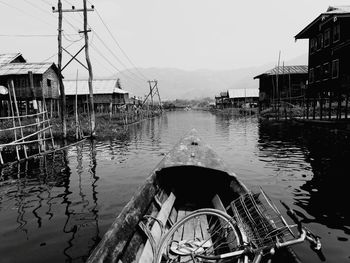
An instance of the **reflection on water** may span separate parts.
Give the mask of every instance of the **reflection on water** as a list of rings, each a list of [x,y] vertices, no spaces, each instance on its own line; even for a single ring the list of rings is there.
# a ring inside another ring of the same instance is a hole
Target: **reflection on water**
[[[323,251],[327,262],[343,262],[350,259],[349,247],[350,226],[348,208],[345,202],[347,195],[346,177],[348,170],[349,142],[343,139],[330,140],[329,134],[321,131],[307,130],[297,126],[273,125],[261,123],[254,117],[232,117],[225,115],[214,115],[207,112],[179,111],[129,126],[128,136],[122,140],[112,138],[106,141],[87,141],[58,154],[32,160],[0,170],[0,244],[1,262],[84,262],[114,219],[155,166],[180,138],[192,128],[196,128],[201,135],[236,173],[239,178],[251,188],[261,185],[275,200],[281,199],[292,205],[305,224],[319,233],[322,237],[324,247]],[[322,260],[310,251],[307,245],[296,246],[296,251],[305,262],[319,262]]]

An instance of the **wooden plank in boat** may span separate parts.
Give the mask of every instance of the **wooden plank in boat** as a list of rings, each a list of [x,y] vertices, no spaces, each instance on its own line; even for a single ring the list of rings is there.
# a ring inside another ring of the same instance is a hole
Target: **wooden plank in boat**
[[[226,210],[219,196],[216,194],[212,200],[212,203],[215,209],[219,210],[226,213]],[[234,233],[231,231],[227,237],[228,247],[231,249],[229,250],[234,250],[235,248],[236,241],[236,237]],[[226,227],[226,223],[224,221],[220,221],[222,226],[222,227]]]
[[[168,198],[162,205],[162,207],[157,216],[157,219],[163,223],[164,226],[170,214],[172,208],[174,204],[176,198],[174,194],[172,193],[171,192]],[[151,245],[149,241],[147,241],[145,245],[145,247],[141,255],[139,262],[142,263],[152,263],[153,259],[153,253]],[[154,221],[153,227],[152,225],[151,233],[156,243],[157,245],[161,237],[161,229],[158,223]]]
[[[203,237],[202,231],[201,228],[201,220],[198,216],[196,219],[197,220],[193,220],[194,228],[194,238],[197,240],[204,240]]]
[[[201,227],[203,239],[205,242],[206,240],[205,245],[210,248],[211,248],[210,252],[213,248],[212,247],[212,241],[211,236],[208,231],[209,229],[209,225],[207,219],[208,218],[204,215],[203,215],[199,217],[199,218],[201,222]]]
[[[189,220],[191,221],[186,222],[184,226],[183,233],[182,241],[183,240],[190,241],[194,240],[195,235],[195,231],[194,227],[193,220]],[[182,256],[180,260],[180,262],[186,262],[190,260],[192,258],[189,256]],[[191,213],[191,211],[186,210],[185,213],[187,215]]]
[[[168,219],[168,223],[170,223],[170,224],[169,228],[173,226],[176,222],[177,221],[177,217],[178,213],[175,207],[173,205],[173,207],[171,211],[170,215]]]
[[[181,242],[179,241],[183,240],[183,231],[184,229],[182,225],[181,228],[177,229],[179,230],[175,232],[173,236],[173,240],[176,241]],[[181,220],[182,218],[186,216],[186,211],[182,209],[179,209],[177,215],[177,221]],[[177,257],[175,255],[174,258],[171,259],[174,259]]]

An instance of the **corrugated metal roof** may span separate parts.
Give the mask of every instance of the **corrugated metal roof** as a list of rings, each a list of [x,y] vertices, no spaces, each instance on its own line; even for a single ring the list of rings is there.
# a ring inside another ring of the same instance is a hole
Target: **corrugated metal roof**
[[[28,74],[29,71],[32,71],[33,74],[42,74],[46,72],[51,66],[54,66],[54,63],[46,62],[48,63],[11,63],[5,64],[0,67],[0,75],[4,76],[5,75],[21,75]]]
[[[21,56],[21,53],[8,53],[6,54],[0,54],[0,64],[5,64],[9,63],[14,60],[20,56]]]
[[[329,6],[326,13],[323,14],[337,14],[350,13],[350,6]]]
[[[259,78],[263,76],[279,75],[288,74],[286,75],[293,74],[307,74],[308,72],[308,66],[306,65],[296,65],[292,66],[284,66],[276,67],[270,70],[266,71],[266,72],[254,77],[254,79]]]
[[[238,89],[230,89],[228,90],[229,96],[229,98],[237,98],[254,97],[259,97],[259,90],[254,88],[244,89],[245,88],[242,88]]]
[[[114,93],[123,94],[127,94],[130,93],[126,91],[118,88],[117,89],[116,84],[117,80],[113,79],[95,79],[97,80],[93,80],[93,93],[96,94],[110,94]],[[66,95],[75,95],[76,93],[76,88],[77,90],[77,94],[80,95],[85,95],[89,94],[88,80],[63,80]]]

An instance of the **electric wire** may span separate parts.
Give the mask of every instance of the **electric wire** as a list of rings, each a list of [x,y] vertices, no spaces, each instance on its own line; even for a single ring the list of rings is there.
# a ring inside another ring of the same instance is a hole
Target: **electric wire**
[[[139,74],[141,76],[146,80],[148,80],[148,79],[143,73],[139,71],[137,66],[134,64],[130,58],[123,49],[115,37],[112,33],[108,26],[105,22],[97,9],[95,8],[96,13],[102,23],[103,24],[110,35],[114,42],[122,52],[129,62],[135,69]]]
[[[113,68],[122,75],[130,80],[138,87],[139,87],[139,84],[136,82],[139,80],[129,77],[131,76],[126,75],[125,72],[122,71],[118,68],[105,56],[103,54],[93,43],[90,43],[91,46],[96,53],[102,58]]]
[[[140,78],[140,76],[139,76],[133,72],[129,69],[127,67],[115,54],[106,44],[96,31],[92,29],[92,30],[95,34],[97,38],[101,43],[109,52],[124,68],[125,66],[125,70],[129,73],[133,75],[137,78]],[[143,81],[144,81],[142,77],[141,79]]]

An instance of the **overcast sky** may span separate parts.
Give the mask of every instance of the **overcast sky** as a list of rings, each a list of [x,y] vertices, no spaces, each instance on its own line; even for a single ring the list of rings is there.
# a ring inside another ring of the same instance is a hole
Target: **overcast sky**
[[[133,67],[111,37],[98,16],[99,13],[133,64],[139,67],[170,67],[188,70],[203,69],[220,70],[262,65],[278,59],[278,53],[281,49],[283,61],[307,53],[308,40],[294,41],[293,37],[330,5],[345,5],[349,1],[341,0],[334,1],[328,0],[253,0],[121,0],[90,0],[95,6],[98,12],[89,13],[89,22],[95,33],[90,33],[92,44],[91,53],[95,76],[110,75],[127,67]],[[28,61],[40,62],[57,53],[57,38],[49,35],[57,34],[57,14],[52,13],[51,6],[57,5],[57,0],[0,0],[0,53],[21,52]],[[67,35],[64,39],[63,46],[68,46],[71,53],[79,49],[83,42],[70,42],[79,40],[78,29],[82,29],[82,18],[79,14],[65,13],[64,31]],[[82,6],[82,0],[63,0],[63,8],[69,8],[73,3],[77,8]],[[48,35],[48,36],[33,37],[7,36],[10,35],[29,35]],[[71,73],[76,71],[77,66],[74,64],[66,71]],[[57,55],[49,59],[57,63]],[[65,61],[69,58],[65,54]],[[101,44],[101,38],[105,45]]]

